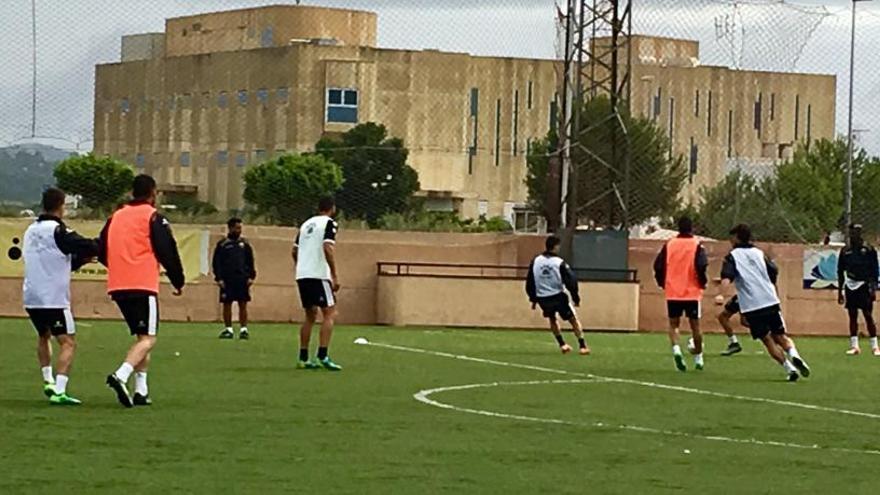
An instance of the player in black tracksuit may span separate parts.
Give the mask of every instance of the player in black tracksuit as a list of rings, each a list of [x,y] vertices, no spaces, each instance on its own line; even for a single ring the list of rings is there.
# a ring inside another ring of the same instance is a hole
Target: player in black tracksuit
[[[874,356],[880,356],[880,346],[878,346],[877,329],[873,315],[873,307],[876,296],[877,284],[880,277],[880,266],[878,266],[878,255],[875,249],[865,243],[862,237],[862,227],[858,225],[850,225],[850,243],[840,251],[838,266],[838,299],[840,304],[845,305],[849,316],[850,344],[849,355],[858,355],[860,351],[858,340],[859,331],[858,318],[860,312],[864,315],[872,349]]]
[[[234,337],[232,322],[232,303],[239,303],[239,319],[241,327],[239,337],[245,340],[249,338],[247,304],[251,300],[250,288],[256,278],[256,274],[253,250],[247,240],[241,237],[242,229],[242,220],[234,217],[228,221],[228,234],[226,238],[218,242],[214,252],[212,264],[215,280],[220,288],[220,301],[223,306],[223,313],[225,328],[220,335],[220,339],[230,339]]]

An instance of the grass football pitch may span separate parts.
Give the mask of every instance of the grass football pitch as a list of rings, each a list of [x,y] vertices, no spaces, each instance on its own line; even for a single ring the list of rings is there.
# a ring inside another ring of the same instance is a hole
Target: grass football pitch
[[[561,355],[547,332],[338,328],[330,355],[346,368],[340,373],[295,370],[296,340],[293,326],[252,325],[252,341],[219,341],[216,325],[163,324],[150,375],[152,408],[123,409],[103,383],[106,375],[117,367],[130,340],[120,323],[81,322],[78,328],[79,350],[68,391],[85,402],[80,408],[50,407],[41,394],[41,379],[34,355],[34,332],[25,320],[1,320],[0,329],[0,493],[539,493],[876,493],[875,469],[880,459],[880,357],[844,357],[845,339],[798,339],[799,349],[813,367],[813,376],[795,384],[786,383],[781,369],[761,353],[757,344],[743,339],[745,352],[732,358],[717,357],[727,340],[716,336],[708,338],[706,371],[675,372],[664,336],[590,334],[593,356]],[[353,345],[354,338],[364,336],[371,345]]]

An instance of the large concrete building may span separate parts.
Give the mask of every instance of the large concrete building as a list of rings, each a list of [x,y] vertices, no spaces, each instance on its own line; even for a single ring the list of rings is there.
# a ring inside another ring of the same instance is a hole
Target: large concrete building
[[[117,156],[156,176],[165,191],[196,195],[224,210],[242,207],[242,171],[278,152],[309,151],[324,134],[343,132],[362,122],[379,122],[405,141],[429,207],[457,212],[466,217],[502,215],[511,220],[526,206],[526,153],[531,141],[545,137],[554,120],[560,68],[558,61],[470,56],[464,53],[383,49],[376,46],[376,15],[368,12],[297,6],[276,6],[169,19],[164,32],[127,36],[122,39],[122,62],[97,66],[94,139],[96,153]],[[717,182],[731,166],[764,166],[789,153],[794,141],[833,136],[835,85],[834,77],[736,71],[721,67],[700,67],[697,42],[638,37],[634,38],[633,103],[636,112],[653,118],[672,136],[673,152],[690,158],[692,175],[687,194],[694,198],[701,186]]]

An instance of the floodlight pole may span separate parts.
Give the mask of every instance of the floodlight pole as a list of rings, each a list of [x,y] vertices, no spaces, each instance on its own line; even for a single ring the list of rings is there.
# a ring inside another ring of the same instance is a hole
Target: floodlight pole
[[[847,234],[853,221],[853,166],[855,150],[854,121],[854,88],[855,66],[855,53],[857,18],[857,3],[871,0],[852,0],[851,40],[850,53],[849,78],[848,124],[847,139],[848,146],[846,170],[845,211],[845,219]]]

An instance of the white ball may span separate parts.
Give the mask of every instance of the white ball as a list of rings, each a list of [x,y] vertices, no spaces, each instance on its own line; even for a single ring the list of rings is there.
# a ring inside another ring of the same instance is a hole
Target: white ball
[[[366,338],[362,337],[360,337],[354,340],[354,344],[359,345],[367,345],[370,343],[369,342]]]
[[[175,351],[177,352],[174,353],[176,357],[180,357],[181,353],[180,355],[180,352]]]

